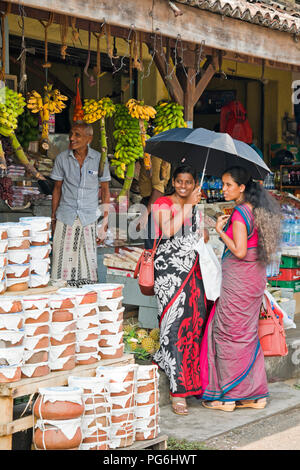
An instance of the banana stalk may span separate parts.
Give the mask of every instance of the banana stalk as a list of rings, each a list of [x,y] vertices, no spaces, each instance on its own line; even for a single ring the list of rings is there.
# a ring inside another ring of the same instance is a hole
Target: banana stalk
[[[143,119],[139,119],[139,124],[141,137],[143,148],[145,148],[146,138],[145,122]],[[146,153],[144,153],[144,168],[150,172],[151,168],[151,158],[150,154]]]
[[[99,164],[99,177],[102,177],[107,156],[108,149],[107,144],[107,140],[105,124],[105,118],[103,115],[100,120],[100,129],[101,149],[101,156]]]
[[[135,167],[135,162],[128,163],[126,175],[125,177],[123,186],[120,193],[119,192],[118,200],[119,202],[121,198],[125,196],[128,196],[132,183],[134,177]]]
[[[9,137],[11,144],[16,156],[20,162],[26,169],[34,177],[39,180],[40,179],[44,180],[46,179],[43,175],[38,172],[34,166],[30,164],[28,159],[14,132],[12,132],[9,136]]]
[[[5,173],[7,170],[7,166],[5,156],[3,149],[2,142],[0,138],[0,174],[3,173]]]

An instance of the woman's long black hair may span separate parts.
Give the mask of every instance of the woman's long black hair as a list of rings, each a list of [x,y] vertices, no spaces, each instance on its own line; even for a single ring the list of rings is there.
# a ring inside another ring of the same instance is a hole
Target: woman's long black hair
[[[274,256],[278,253],[281,239],[281,219],[280,206],[276,199],[264,188],[262,184],[253,180],[244,168],[235,166],[228,169],[223,174],[229,174],[238,185],[245,184],[244,201],[252,205],[254,218],[259,237],[258,246],[258,255],[261,262],[268,264],[274,260]]]

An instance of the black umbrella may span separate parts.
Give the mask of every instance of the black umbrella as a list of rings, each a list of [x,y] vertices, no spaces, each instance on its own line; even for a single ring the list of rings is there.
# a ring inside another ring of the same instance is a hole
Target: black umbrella
[[[226,170],[232,166],[241,166],[246,169],[253,178],[263,180],[270,170],[262,159],[254,149],[247,144],[232,138],[229,134],[216,132],[201,128],[194,129],[190,128],[176,128],[156,135],[146,141],[145,152],[151,154],[171,163],[179,164],[182,163],[188,164],[198,171],[203,173],[202,180],[205,172],[210,175],[220,177]]]

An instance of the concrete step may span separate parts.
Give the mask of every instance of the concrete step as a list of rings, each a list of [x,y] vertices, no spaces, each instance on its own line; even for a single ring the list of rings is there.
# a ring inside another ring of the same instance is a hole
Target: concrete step
[[[300,391],[287,383],[281,382],[269,384],[270,397],[267,405],[265,409],[259,410],[247,408],[243,409],[236,409],[232,412],[226,412],[218,410],[210,410],[205,408],[201,405],[201,401],[193,397],[186,400],[189,408],[189,414],[185,416],[176,415],[171,409],[170,403],[160,408],[160,432],[176,439],[185,439],[189,441],[200,442],[216,437],[228,432],[259,421],[265,418],[287,412],[288,411],[300,407]]]

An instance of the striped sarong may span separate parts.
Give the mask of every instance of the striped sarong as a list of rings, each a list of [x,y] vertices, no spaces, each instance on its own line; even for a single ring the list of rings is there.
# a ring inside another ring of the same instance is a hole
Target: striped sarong
[[[97,257],[96,234],[96,222],[83,227],[78,217],[76,218],[75,223],[71,226],[57,220],[53,240],[52,265],[51,278],[54,280],[62,279],[73,285],[97,282],[98,278],[97,271]]]

